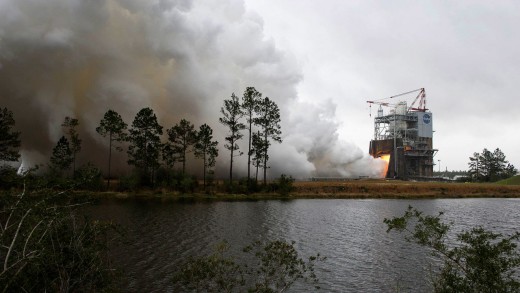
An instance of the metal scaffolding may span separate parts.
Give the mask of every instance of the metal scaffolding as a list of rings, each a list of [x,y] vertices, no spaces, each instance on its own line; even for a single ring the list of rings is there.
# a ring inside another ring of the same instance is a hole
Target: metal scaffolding
[[[433,142],[432,113],[425,108],[425,93],[424,89],[403,93],[405,94],[420,91],[412,106],[408,107],[406,102],[402,101],[396,104],[380,102],[385,99],[367,102],[380,105],[374,120],[374,138],[370,143],[370,154],[374,157],[380,157],[384,155],[390,155],[389,167],[385,178],[417,179],[432,177],[434,162],[433,158],[437,151],[433,146]],[[419,108],[414,108],[413,105],[420,98]],[[385,114],[383,107],[390,107],[389,113]],[[401,94],[390,98],[404,95]]]

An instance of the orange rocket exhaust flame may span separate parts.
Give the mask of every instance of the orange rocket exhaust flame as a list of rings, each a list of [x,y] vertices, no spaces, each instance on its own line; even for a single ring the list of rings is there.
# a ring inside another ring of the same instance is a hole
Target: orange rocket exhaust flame
[[[389,153],[388,155],[383,155],[378,158],[382,159],[385,163],[385,166],[383,171],[381,175],[384,179],[385,178],[388,170],[390,158],[390,157]]]

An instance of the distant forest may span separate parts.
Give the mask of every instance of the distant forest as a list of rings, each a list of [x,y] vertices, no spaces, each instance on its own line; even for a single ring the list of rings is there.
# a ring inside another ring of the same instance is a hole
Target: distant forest
[[[219,154],[218,146],[219,142],[213,139],[213,129],[207,124],[203,124],[198,128],[188,120],[182,119],[175,125],[163,131],[164,127],[159,124],[153,109],[144,107],[136,115],[133,121],[129,124],[122,119],[121,115],[112,109],[107,110],[95,130],[107,143],[106,164],[103,168],[109,189],[111,179],[116,179],[120,187],[132,189],[136,187],[166,187],[186,191],[193,190],[199,179],[186,173],[187,154],[193,153],[195,160],[199,160],[203,169],[202,184],[205,189],[213,184],[216,159]],[[269,150],[272,143],[281,143],[280,111],[277,104],[268,97],[263,98],[261,93],[253,87],[247,87],[242,96],[241,100],[233,93],[229,99],[224,99],[219,122],[227,131],[224,147],[229,151],[229,175],[227,184],[233,188],[233,167],[235,157],[243,155],[247,156],[247,178],[238,183],[245,186],[246,192],[257,188],[260,176],[265,187],[267,183],[267,174],[269,158]],[[37,166],[46,173],[48,180],[57,184],[67,180],[88,177],[95,177],[101,179],[101,168],[90,163],[79,166],[75,165],[77,156],[82,150],[82,140],[77,129],[81,122],[73,117],[64,117],[62,127],[62,136],[58,137],[47,165]],[[8,108],[2,108],[0,112],[0,159],[2,163],[2,172],[17,172],[9,169],[7,162],[17,162],[20,157],[20,131],[15,130],[15,116]],[[114,176],[111,171],[113,152],[123,152],[126,148],[127,164],[134,168],[130,176]],[[247,139],[247,149],[242,151],[237,143],[243,139]],[[292,178],[282,174],[281,180],[291,182]]]

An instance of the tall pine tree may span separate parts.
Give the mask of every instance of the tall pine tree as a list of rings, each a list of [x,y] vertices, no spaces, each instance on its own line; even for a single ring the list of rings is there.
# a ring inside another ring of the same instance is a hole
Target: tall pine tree
[[[151,108],[142,108],[137,114],[129,131],[129,140],[130,144],[128,148],[128,163],[143,171],[146,176],[146,178],[153,186],[154,182],[154,175],[155,171],[159,166],[159,156],[162,144],[159,136],[163,134],[163,127],[158,122],[156,116]]]
[[[243,114],[246,118],[248,134],[248,153],[247,168],[247,172],[248,184],[251,177],[250,175],[251,163],[251,156],[253,155],[252,150],[252,135],[253,129],[252,129],[254,122],[255,115],[259,109],[259,104],[262,94],[253,87],[247,87],[243,94],[241,107],[243,112]]]
[[[252,142],[252,151],[253,155],[252,162],[255,167],[255,182],[258,182],[258,174],[259,168],[263,166],[264,158],[265,155],[267,155],[265,149],[266,145],[259,131],[253,133]]]
[[[232,184],[233,176],[233,164],[235,153],[239,148],[237,141],[241,139],[244,135],[240,132],[245,129],[245,125],[239,121],[243,115],[239,101],[237,96],[233,93],[230,98],[232,99],[224,100],[224,107],[221,108],[221,113],[223,116],[219,118],[219,122],[226,126],[228,129],[228,134],[224,139],[229,143],[224,145],[226,149],[230,150],[230,165],[229,176],[230,184]],[[240,151],[239,155],[243,154]]]
[[[204,188],[206,188],[206,178],[207,170],[215,165],[215,160],[218,155],[217,141],[213,141],[213,130],[206,123],[200,126],[197,137],[197,141],[194,148],[195,150],[195,156],[203,159],[203,176]]]
[[[0,108],[0,161],[17,161],[20,156],[19,152],[19,148],[21,144],[20,138],[20,132],[16,131],[12,129],[15,125],[15,120],[14,120],[12,111],[11,111],[6,108]]]
[[[112,150],[113,148],[117,151],[121,152],[123,149],[119,144],[127,139],[126,128],[127,130],[127,124],[123,120],[121,116],[116,112],[110,109],[105,113],[103,118],[98,126],[95,131],[104,137],[108,137],[109,144],[108,165],[108,178],[107,187],[110,188],[111,170],[111,162]]]
[[[78,132],[76,128],[80,125],[78,119],[66,116],[63,123],[61,126],[64,128],[66,135],[68,135],[70,143],[70,148],[72,152],[73,177],[75,174],[76,158],[77,152],[78,154],[81,149],[81,144],[82,140],[79,137],[79,136]]]
[[[51,165],[51,169],[56,173],[60,173],[66,170],[70,168],[70,167],[73,162],[73,152],[67,139],[64,135],[59,140],[56,145],[53,149],[52,154],[50,159]]]
[[[264,150],[263,159],[263,184],[266,185],[266,174],[268,166],[267,164],[268,158],[268,151],[270,144],[270,140],[276,142],[281,143],[282,141],[281,137],[280,114],[280,110],[275,102],[266,97],[260,101],[259,106],[258,117],[254,119],[256,124],[260,127],[260,135],[263,139],[263,146]]]
[[[185,174],[186,164],[186,155],[192,151],[191,147],[196,143],[197,139],[197,134],[192,123],[185,119],[181,119],[180,123],[167,130],[168,139],[171,143],[173,150],[178,150],[178,161],[182,163],[182,173]]]
[[[515,175],[517,171],[515,167],[507,161],[504,153],[498,148],[492,152],[485,148],[484,148],[481,154],[475,152],[468,163],[470,176],[472,181],[481,182],[494,182],[499,180],[508,178]]]

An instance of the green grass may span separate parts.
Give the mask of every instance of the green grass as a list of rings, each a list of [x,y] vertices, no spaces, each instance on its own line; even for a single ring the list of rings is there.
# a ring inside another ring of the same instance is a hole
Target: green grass
[[[496,182],[496,184],[503,185],[520,185],[520,175],[517,175],[512,177]]]

